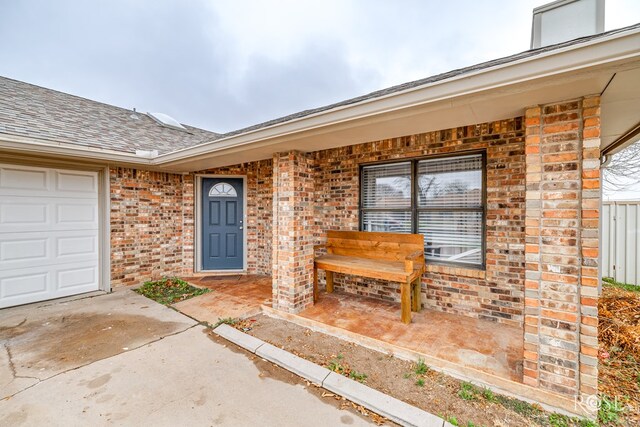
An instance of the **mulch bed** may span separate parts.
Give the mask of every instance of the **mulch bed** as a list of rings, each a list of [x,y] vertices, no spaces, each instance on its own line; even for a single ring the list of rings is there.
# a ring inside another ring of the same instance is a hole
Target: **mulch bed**
[[[210,292],[210,290],[205,288],[198,288],[191,285],[185,281],[175,277],[165,277],[155,281],[148,281],[134,291],[163,305],[170,305],[197,296]]]

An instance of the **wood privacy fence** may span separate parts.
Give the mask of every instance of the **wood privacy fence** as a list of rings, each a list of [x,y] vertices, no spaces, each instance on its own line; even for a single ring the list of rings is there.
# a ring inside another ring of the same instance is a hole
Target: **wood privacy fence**
[[[640,200],[633,201],[603,201],[602,220],[602,277],[611,277],[620,282],[640,285]]]

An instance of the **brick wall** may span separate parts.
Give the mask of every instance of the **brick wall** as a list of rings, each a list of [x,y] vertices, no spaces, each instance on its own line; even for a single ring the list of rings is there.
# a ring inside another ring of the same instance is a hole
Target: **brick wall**
[[[183,175],[145,171],[127,168],[110,168],[111,201],[111,240],[112,286],[133,285],[164,276],[194,274],[195,195],[195,174]],[[247,237],[247,271],[252,274],[271,275],[272,177],[271,159],[199,172],[220,175],[245,175],[247,179],[247,219],[246,223]]]
[[[110,168],[111,203],[111,270],[112,286],[140,284],[144,281],[168,275],[182,274],[185,269],[185,259],[189,259],[191,248],[188,234],[184,234],[184,179],[183,175],[145,171],[126,168]]]
[[[600,193],[599,156],[599,97],[588,97],[583,99],[529,108],[526,112],[527,213],[526,228],[526,280],[524,354],[524,383],[571,395],[581,392],[591,394],[597,390],[597,329],[598,241]]]
[[[438,266],[430,266],[422,281],[423,305],[436,309],[521,326],[523,318],[524,278],[524,249],[525,183],[524,130],[522,117],[506,120],[384,140],[323,151],[315,152],[316,236],[320,242],[324,239],[323,230],[358,230],[359,165],[363,163],[448,153],[453,154],[471,150],[487,150],[486,271]],[[399,301],[399,284],[336,275],[336,287],[343,291],[395,301]]]

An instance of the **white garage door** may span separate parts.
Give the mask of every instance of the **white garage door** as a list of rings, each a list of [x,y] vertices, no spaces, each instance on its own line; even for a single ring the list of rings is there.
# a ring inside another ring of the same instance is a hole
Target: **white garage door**
[[[99,289],[99,255],[98,174],[94,172],[32,167],[0,164],[0,308],[77,294]]]

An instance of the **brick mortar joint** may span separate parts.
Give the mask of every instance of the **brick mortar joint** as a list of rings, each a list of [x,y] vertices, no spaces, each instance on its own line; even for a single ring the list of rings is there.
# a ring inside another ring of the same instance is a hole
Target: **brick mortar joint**
[[[541,280],[540,278],[542,273],[540,252],[542,247],[542,220],[543,216],[542,211],[542,207],[543,199],[542,195],[543,165],[543,152],[542,148],[544,105],[538,105],[539,113],[539,120],[537,134],[539,139],[538,144],[539,149],[537,155],[537,160],[540,167],[540,183],[537,190],[538,194],[538,202],[539,202],[537,219],[539,220],[538,227],[539,232],[537,238],[538,253],[537,258],[537,263],[538,283],[536,295],[539,304],[540,306],[541,294]],[[536,367],[536,383],[539,388],[540,384],[540,332],[542,329],[542,324],[541,307],[538,305],[537,322],[537,340],[536,344],[537,348]]]
[[[580,226],[578,229],[581,238],[577,239],[579,259],[578,280],[578,308],[576,326],[576,334],[578,347],[577,352],[579,361],[582,353],[582,340],[581,335],[582,313],[582,303],[581,299],[582,291],[582,268],[584,263],[583,248],[583,241],[582,207],[584,192],[583,164],[584,132],[584,99],[587,97],[582,97],[579,102],[579,115],[580,125],[577,151],[578,157],[580,190],[579,193],[579,203],[577,211],[578,222]],[[580,395],[581,385],[581,380],[580,367],[576,373],[576,391]]]

